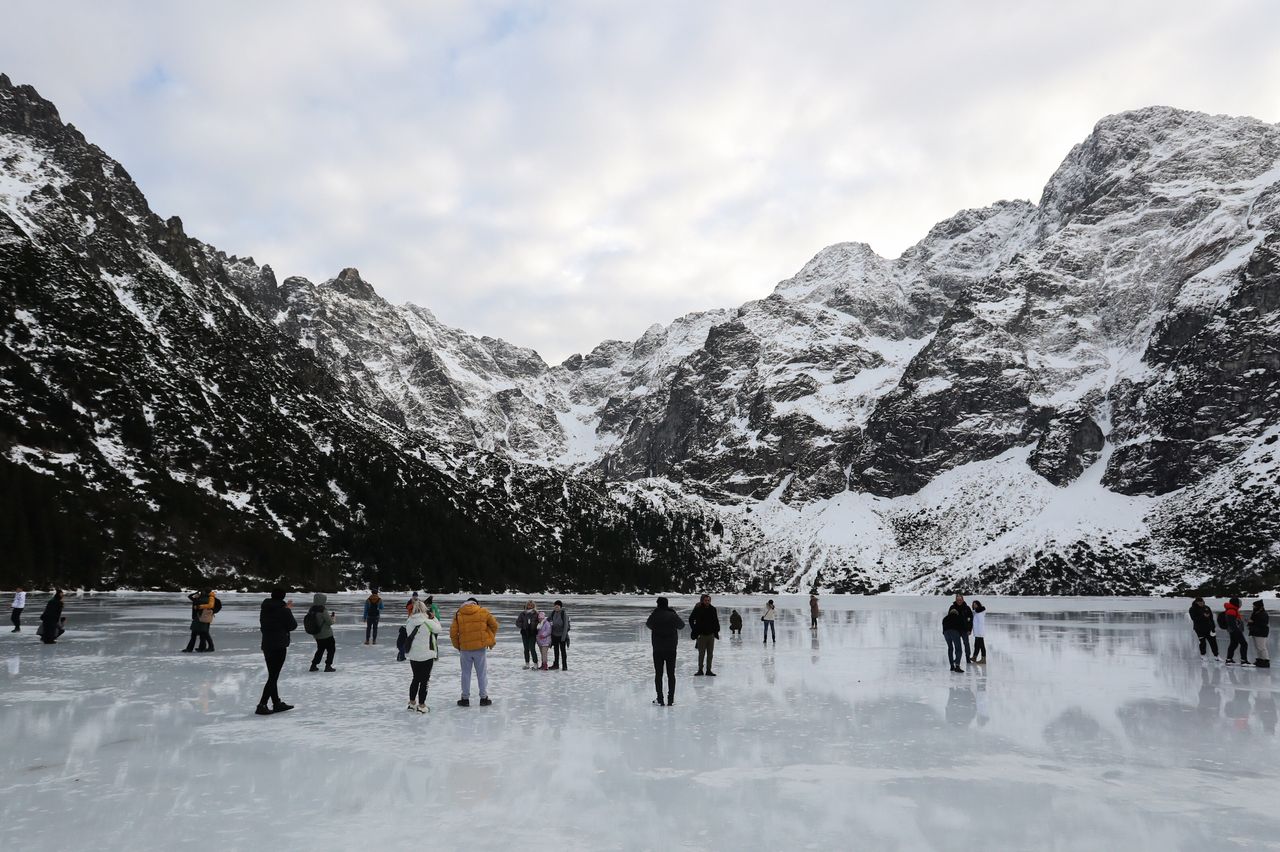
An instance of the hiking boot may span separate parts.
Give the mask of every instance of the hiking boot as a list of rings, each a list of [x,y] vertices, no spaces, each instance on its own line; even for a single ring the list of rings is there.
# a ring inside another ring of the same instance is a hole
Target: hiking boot
[[[338,671],[334,667],[330,665],[326,665],[324,669],[325,672],[334,672]]]
[[[457,706],[462,707],[469,707],[470,703],[469,699],[464,697],[465,698],[460,698],[457,702]]]
[[[556,663],[550,666],[550,670],[559,670],[561,667],[559,663]]]
[[[273,713],[280,713],[293,709],[294,706],[283,702],[273,704]]]
[[[714,672],[709,670],[706,672],[706,676],[716,676],[718,675]]]
[[[699,670],[695,672],[695,676],[704,676],[704,672],[700,669]]]
[[[492,702],[490,698],[486,696],[480,698],[479,705],[482,706],[491,706]]]
[[[315,672],[319,671],[319,667],[318,664],[312,664],[309,668],[310,673],[311,672]]]
[[[265,704],[260,704],[256,706],[255,715],[271,715],[273,711]]]

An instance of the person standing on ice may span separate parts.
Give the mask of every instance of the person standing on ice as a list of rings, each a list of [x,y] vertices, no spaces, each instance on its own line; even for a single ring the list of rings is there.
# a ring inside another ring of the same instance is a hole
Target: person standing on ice
[[[1235,651],[1238,647],[1241,654],[1241,665],[1249,665],[1247,640],[1244,633],[1243,623],[1239,614],[1240,598],[1232,597],[1224,606],[1224,610],[1219,614],[1218,621],[1219,626],[1227,630],[1230,637],[1226,658],[1226,665],[1232,665]]]
[[[552,644],[551,631],[551,623],[544,612],[538,611],[537,616],[538,627],[536,633],[536,641],[541,658],[540,671],[548,671],[548,650]]]
[[[685,626],[683,619],[670,607],[667,597],[658,597],[655,610],[647,617],[646,626],[651,632],[656,698],[654,703],[659,706],[673,706],[675,689],[675,665],[678,647],[679,633]],[[667,683],[666,699],[664,704],[663,689],[663,672],[665,668]]]
[[[267,680],[263,688],[260,700],[255,711],[256,715],[268,715],[293,710],[293,705],[285,703],[280,699],[278,691],[278,679],[284,665],[290,640],[290,633],[299,626],[292,610],[292,601],[285,602],[285,589],[276,586],[272,591],[270,597],[262,602],[260,612],[261,647],[267,671]],[[269,699],[273,706],[267,707]]]
[[[964,628],[964,618],[957,605],[952,602],[942,623],[943,633],[947,646],[950,671],[958,673],[963,673],[960,663],[962,647],[961,634]]]
[[[689,623],[697,650],[698,666],[694,676],[717,676],[712,670],[715,641],[719,638],[720,626],[716,609],[711,603],[711,597],[705,593],[691,612]]]
[[[426,702],[429,681],[434,663],[438,656],[438,636],[442,631],[442,626],[428,606],[420,601],[413,601],[413,613],[406,619],[405,630],[412,639],[406,654],[412,671],[408,709],[423,713],[429,712]]]
[[[963,645],[965,662],[972,663],[969,637],[973,626],[973,611],[966,602],[963,595],[957,594],[955,598],[955,605],[961,615],[962,621],[961,636]]]
[[[313,635],[316,642],[316,650],[312,659],[309,671],[313,672],[318,671],[322,656],[326,656],[324,672],[335,672],[333,661],[336,651],[336,641],[333,629],[335,613],[327,609],[327,596],[317,592],[313,597],[313,605],[304,618],[304,622],[309,618],[314,631]]]
[[[19,587],[15,589],[12,605],[11,616],[11,622],[13,625],[12,633],[21,632],[21,619],[26,603],[26,593],[23,588]]]
[[[1270,668],[1268,645],[1269,627],[1269,617],[1263,601],[1259,600],[1254,602],[1248,625],[1248,633],[1253,642],[1255,654],[1255,666],[1263,668]]]
[[[198,652],[213,652],[214,648],[210,632],[213,618],[220,605],[213,590],[206,592],[195,592],[188,596],[188,600],[192,602],[192,614],[191,635],[187,646],[183,649],[183,653]]]
[[[516,626],[520,633],[522,642],[525,669],[538,667],[537,635],[539,623],[539,614],[533,601],[529,600],[516,619]]]
[[[771,635],[776,646],[776,609],[773,599],[767,601],[764,613],[761,619],[763,623],[764,637],[764,643],[767,644]]]
[[[1215,660],[1219,658],[1219,650],[1217,642],[1213,613],[1202,597],[1195,597],[1191,603],[1188,613],[1193,624],[1193,628],[1198,638],[1199,652],[1203,658],[1206,654],[1206,645],[1211,649]]]
[[[975,600],[972,610],[972,630],[974,641],[971,662],[975,664],[985,664],[987,658],[985,642],[985,615],[986,609],[979,600]]]
[[[54,644],[62,631],[62,614],[64,605],[62,589],[55,589],[54,594],[47,603],[41,617],[40,637],[43,644]]]
[[[371,587],[370,594],[365,602],[362,617],[366,625],[365,645],[376,644],[378,625],[384,606],[377,587]]]
[[[816,630],[818,626],[818,620],[821,614],[817,592],[812,592],[810,597],[809,604],[811,619],[811,630]]]
[[[569,640],[570,620],[560,600],[554,602],[552,613],[550,617],[552,644],[554,659],[551,669],[568,671],[567,650]]]
[[[487,692],[487,650],[495,646],[499,624],[490,611],[480,606],[476,598],[470,597],[456,613],[450,627],[450,643],[460,651],[461,673],[461,698],[457,701],[458,706],[467,707],[471,705],[469,700],[472,670],[476,673],[480,695],[480,706],[488,706],[492,704]]]
[[[406,604],[406,616],[412,615],[414,610],[414,604],[419,601],[419,591],[413,591],[411,597]]]

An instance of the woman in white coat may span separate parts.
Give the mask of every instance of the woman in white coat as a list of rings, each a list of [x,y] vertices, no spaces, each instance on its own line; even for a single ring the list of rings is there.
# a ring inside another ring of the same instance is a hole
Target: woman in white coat
[[[438,656],[437,636],[441,633],[441,625],[427,605],[420,600],[413,602],[410,614],[406,621],[405,630],[412,639],[406,654],[412,670],[412,679],[409,691],[408,710],[423,713],[429,712],[426,702],[429,680],[434,663]]]
[[[776,646],[776,610],[773,599],[767,601],[766,607],[761,619],[764,627],[764,641],[767,645],[771,632]]]
[[[979,600],[975,600],[972,608],[973,612],[972,634],[974,638],[974,644],[971,662],[985,664],[987,657],[985,642],[985,623],[986,609]]]

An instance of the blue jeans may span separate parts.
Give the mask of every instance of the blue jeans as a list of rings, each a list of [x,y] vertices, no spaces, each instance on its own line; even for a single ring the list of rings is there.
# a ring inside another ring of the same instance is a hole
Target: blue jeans
[[[477,677],[480,697],[483,698],[487,697],[487,690],[486,649],[463,651],[459,652],[461,663],[461,698],[470,698],[472,669],[474,668]]]
[[[764,641],[767,642],[771,632],[773,635],[773,639],[776,645],[776,629],[774,620],[763,620],[764,628]]]
[[[952,668],[958,668],[960,663],[962,651],[962,640],[960,632],[955,630],[944,630],[944,635],[948,648],[948,656],[950,664]]]

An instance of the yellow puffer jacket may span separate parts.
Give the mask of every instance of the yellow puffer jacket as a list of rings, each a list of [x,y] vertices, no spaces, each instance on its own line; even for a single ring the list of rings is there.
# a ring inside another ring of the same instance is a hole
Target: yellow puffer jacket
[[[496,643],[496,639],[499,623],[488,610],[472,602],[468,602],[457,611],[450,627],[450,638],[452,646],[463,651],[471,651],[492,648]]]

